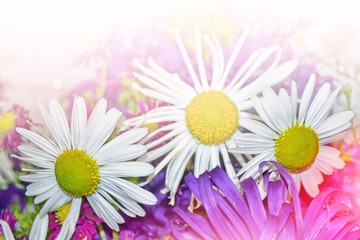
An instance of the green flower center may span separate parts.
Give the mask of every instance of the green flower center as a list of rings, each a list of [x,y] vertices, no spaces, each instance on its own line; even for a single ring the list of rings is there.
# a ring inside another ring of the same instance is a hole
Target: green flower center
[[[276,143],[275,156],[277,161],[281,164],[289,171],[293,172],[297,172],[305,169],[313,163],[317,154],[319,150],[319,142],[318,137],[316,132],[309,127],[302,126],[296,125],[282,133],[279,138],[275,141]]]
[[[61,188],[67,192],[75,197],[79,197],[93,193],[97,189],[100,182],[100,176],[98,172],[99,167],[97,166],[96,162],[93,158],[86,154],[84,150],[73,149],[75,150],[64,150],[64,152],[58,156],[55,165],[55,173],[57,181]]]
[[[221,92],[211,90],[208,92],[203,92],[193,98],[189,105],[185,109],[186,116],[185,117],[187,127],[192,136],[200,142],[200,143],[208,145],[216,145],[224,142],[231,138],[237,128],[239,115],[236,105],[232,102],[228,96]]]

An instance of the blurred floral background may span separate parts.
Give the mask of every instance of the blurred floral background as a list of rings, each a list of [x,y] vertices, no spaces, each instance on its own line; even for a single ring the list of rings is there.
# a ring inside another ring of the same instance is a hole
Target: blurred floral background
[[[129,119],[136,117],[165,104],[150,98],[140,90],[141,85],[132,72],[139,72],[138,66],[147,62],[150,56],[159,65],[171,73],[177,73],[186,82],[190,83],[191,79],[178,48],[174,32],[178,32],[187,48],[194,49],[195,45],[193,38],[194,29],[198,27],[202,33],[216,37],[221,44],[225,58],[229,59],[238,38],[248,29],[249,34],[234,65],[239,68],[255,49],[279,45],[282,53],[280,64],[295,58],[298,62],[297,68],[282,82],[274,86],[276,92],[283,87],[290,89],[292,80],[296,81],[300,97],[311,73],[316,73],[318,88],[327,81],[334,88],[343,86],[333,112],[354,111],[351,129],[341,141],[333,142],[331,146],[338,149],[346,165],[343,169],[335,169],[332,175],[324,177],[323,183],[319,185],[321,193],[318,198],[336,199],[332,203],[339,201],[349,207],[343,216],[347,216],[347,226],[359,224],[360,210],[360,168],[358,162],[360,158],[360,54],[360,18],[357,1],[253,1],[181,0],[167,1],[163,0],[145,1],[92,1],[60,2],[36,1],[26,2],[14,1],[0,4],[0,64],[1,104],[0,135],[1,139],[0,172],[0,210],[8,209],[17,219],[17,237],[27,236],[33,221],[40,207],[33,204],[31,198],[25,198],[23,182],[18,180],[22,163],[13,157],[10,163],[4,159],[20,153],[18,147],[25,140],[15,131],[15,127],[44,129],[44,122],[37,103],[42,102],[46,107],[51,98],[58,99],[67,115],[71,115],[74,96],[81,96],[85,99],[88,116],[100,98],[106,98],[108,108],[116,108],[124,113],[116,129],[118,133],[127,129],[122,125]],[[181,239],[183,229],[179,227],[186,216],[196,218],[184,210],[197,208],[195,199],[206,201],[194,188],[201,183],[190,174],[180,185],[174,211],[168,206],[169,198],[161,192],[166,172],[162,171],[144,188],[155,194],[158,199],[157,205],[144,207],[148,217],[141,219],[127,217],[121,235],[111,235],[111,231],[106,225],[102,228],[102,219],[95,217],[87,202],[81,205],[80,215],[84,217],[79,225],[87,227],[75,229],[80,237],[83,231],[98,239],[115,238],[131,239],[135,236],[141,239],[165,239],[170,236]],[[300,203],[303,210],[305,235],[310,239],[313,233],[309,219],[321,216],[311,216],[311,211],[321,209],[302,187],[299,198],[294,199],[293,216],[297,220]],[[54,240],[60,230],[59,222],[61,211],[49,216],[49,237]],[[224,192],[234,190],[220,187],[216,179],[224,174],[218,169],[211,173],[211,183],[207,175],[200,177]],[[244,184],[247,194],[261,194],[249,179]],[[201,235],[201,227],[195,224],[186,233],[196,239]],[[211,53],[206,49],[203,54],[206,71],[211,68]],[[286,174],[278,170],[285,186],[289,187],[287,194],[294,194]],[[151,132],[162,126],[155,123],[143,124]],[[210,215],[206,219],[211,222],[211,211],[205,207],[199,215]],[[213,238],[227,231],[209,232],[208,239]],[[15,221],[11,222],[12,214],[8,223],[13,232]],[[191,63],[196,63],[195,54],[190,53]],[[5,219],[9,212],[2,211],[0,219]],[[273,204],[269,198],[268,203],[261,207],[268,208]],[[158,134],[149,140],[155,141],[163,135]],[[341,194],[327,191],[345,191],[346,197]],[[136,184],[139,178],[129,179]],[[279,189],[269,183],[268,188]],[[253,213],[254,222],[260,223]],[[241,163],[234,167],[239,170]],[[236,193],[233,198],[238,200]]]

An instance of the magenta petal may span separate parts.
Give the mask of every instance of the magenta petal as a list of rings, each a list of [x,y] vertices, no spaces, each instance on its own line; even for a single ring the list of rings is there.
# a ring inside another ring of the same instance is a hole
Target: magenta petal
[[[260,239],[261,240],[270,240],[274,239],[275,236],[278,231],[279,223],[278,219],[276,216],[269,214],[268,217],[267,221],[265,225],[262,229],[262,233]]]
[[[185,212],[181,209],[175,206],[174,210],[186,223],[198,233],[202,236],[207,239],[216,239],[216,232],[211,228],[207,219],[199,215],[195,214],[190,214]]]
[[[266,215],[262,200],[257,186],[255,182],[252,178],[248,178],[250,179],[246,179],[240,184],[243,188],[251,213],[256,223],[260,230],[265,225],[266,219]]]
[[[328,239],[343,239],[339,236],[344,235],[345,235],[353,229],[356,224],[356,222],[354,225],[353,219],[354,221],[353,217],[347,216],[341,216],[343,217],[339,217],[334,220],[328,225],[323,230],[317,237],[319,239],[323,239],[327,238]],[[344,228],[348,232],[345,232],[341,233]]]
[[[247,226],[247,228],[251,233],[254,238],[260,238],[260,231],[251,214],[248,208],[248,206],[243,196],[231,180],[227,175],[220,167],[217,167],[210,172],[211,179],[214,183],[221,191],[226,197],[227,201],[229,201],[238,214],[244,221]]]
[[[270,214],[277,215],[280,209],[282,203],[285,202],[285,197],[286,199],[285,192],[285,186],[283,182],[281,181],[271,181],[273,182],[269,182],[267,187],[268,191],[267,193],[268,209]]]
[[[220,210],[217,206],[215,199],[212,192],[212,185],[209,179],[209,174],[206,172],[200,176],[199,179],[199,187],[203,190],[199,193],[202,199],[202,204],[215,230],[219,235],[220,236],[226,239],[231,239],[231,235],[230,235],[228,226],[225,224],[226,220]]]

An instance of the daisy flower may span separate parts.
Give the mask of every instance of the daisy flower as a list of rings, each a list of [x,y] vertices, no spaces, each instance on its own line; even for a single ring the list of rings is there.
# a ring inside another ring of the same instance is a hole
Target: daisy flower
[[[249,154],[258,154],[240,170],[238,174],[242,175],[242,179],[246,178],[250,176],[255,177],[259,174],[258,169],[258,165],[262,162],[271,160],[275,160],[281,164],[291,173],[294,178],[299,191],[302,184],[306,191],[311,197],[315,197],[319,192],[318,185],[323,182],[323,178],[322,173],[328,175],[332,174],[335,168],[339,169],[344,167],[345,163],[340,157],[340,151],[327,145],[342,138],[351,125],[350,121],[353,117],[354,113],[350,111],[339,112],[329,116],[330,111],[335,102],[341,87],[338,87],[335,91],[331,91],[329,83],[325,82],[311,102],[315,81],[315,75],[311,75],[302,95],[299,108],[298,107],[297,88],[295,82],[292,82],[291,93],[290,97],[285,89],[280,89],[278,96],[272,89],[267,89],[263,91],[263,98],[252,97],[255,109],[265,123],[248,118],[241,118],[238,124],[253,133],[244,133],[238,136],[235,140],[237,148],[229,150],[234,153]]]
[[[49,104],[50,114],[40,103],[40,109],[45,121],[53,136],[55,141],[23,128],[17,128],[17,132],[29,140],[38,147],[26,146],[20,146],[18,150],[26,156],[16,158],[41,168],[21,170],[34,173],[21,177],[21,180],[31,183],[27,187],[26,196],[35,196],[34,204],[45,202],[32,227],[33,234],[41,233],[35,229],[47,228],[48,220],[47,213],[56,211],[65,204],[71,201],[70,209],[63,223],[58,239],[70,238],[75,230],[75,226],[78,221],[83,196],[85,197],[95,213],[99,217],[113,230],[119,231],[119,224],[125,221],[114,206],[130,216],[144,216],[145,212],[138,203],[149,204],[155,204],[157,200],[153,194],[124,179],[124,177],[135,177],[146,176],[152,173],[154,169],[149,163],[127,161],[139,157],[147,151],[143,145],[135,144],[146,135],[147,130],[143,128],[130,130],[105,143],[115,128],[121,114],[117,109],[111,109],[106,113],[107,102],[102,98],[96,105],[88,120],[84,98],[76,97],[74,101],[70,127],[65,114],[58,101],[52,99]]]
[[[167,122],[169,123],[148,135],[149,139],[161,132],[167,132],[164,136],[145,145],[149,151],[141,161],[150,162],[164,155],[163,160],[156,166],[154,174],[150,177],[149,181],[167,165],[166,184],[165,192],[170,190],[171,204],[173,204],[175,195],[189,160],[195,154],[194,173],[196,177],[206,170],[210,170],[220,165],[220,156],[230,177],[235,181],[236,175],[227,151],[227,147],[235,147],[232,141],[233,137],[238,133],[238,121],[244,110],[252,107],[249,97],[260,92],[264,88],[274,85],[284,79],[292,72],[296,65],[296,61],[290,61],[278,66],[281,54],[277,46],[255,51],[239,69],[234,70],[233,66],[241,47],[245,40],[247,33],[243,34],[238,41],[226,65],[219,42],[214,36],[202,35],[197,27],[195,33],[195,52],[199,75],[195,71],[183,42],[177,31],[176,38],[180,51],[192,80],[193,86],[188,84],[176,74],[170,73],[155,63],[150,57],[148,61],[149,67],[143,66],[139,61],[135,61],[135,65],[146,74],[133,73],[147,88],[138,88],[145,95],[169,104],[153,110],[141,117],[129,120],[128,125],[140,125],[154,123]],[[204,65],[202,46],[202,37],[210,47],[212,58],[212,76],[207,72]],[[162,147],[156,148],[159,143],[167,142]],[[269,62],[272,55],[276,55],[270,64]]]

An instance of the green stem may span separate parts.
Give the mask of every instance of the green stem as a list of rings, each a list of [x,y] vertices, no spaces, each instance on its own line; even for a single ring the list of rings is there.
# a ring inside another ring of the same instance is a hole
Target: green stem
[[[119,237],[118,232],[113,230],[113,240],[119,240]]]
[[[107,240],[105,233],[101,224],[97,224],[99,230],[99,234],[100,234],[102,240]]]

